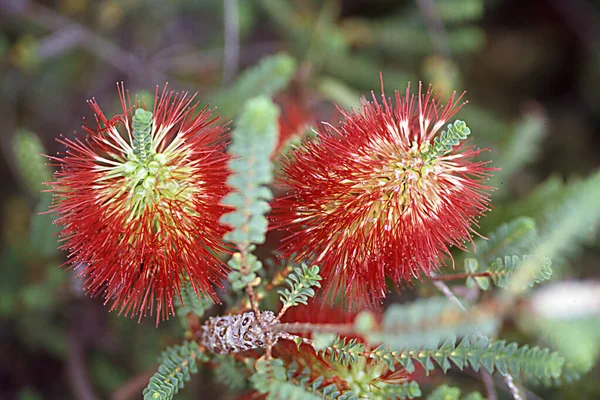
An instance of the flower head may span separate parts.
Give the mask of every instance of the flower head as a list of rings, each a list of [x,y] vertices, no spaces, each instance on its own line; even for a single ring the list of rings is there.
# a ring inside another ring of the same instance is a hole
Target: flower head
[[[312,263],[320,265],[328,292],[335,295],[341,291],[349,304],[370,303],[386,295],[386,277],[397,283],[407,282],[437,268],[452,245],[462,248],[473,232],[472,226],[487,209],[489,187],[483,184],[490,170],[484,162],[472,160],[480,151],[459,143],[470,132],[460,120],[440,134],[441,130],[464,103],[454,93],[444,105],[430,87],[424,94],[419,86],[419,96],[410,96],[410,86],[404,96],[395,91],[395,105],[382,94],[381,100],[364,101],[360,112],[341,111],[344,119],[337,128],[324,123],[316,140],[306,141],[283,161],[281,182],[289,188],[290,195],[274,202],[274,220],[276,225],[290,232],[284,240],[283,255],[301,260],[312,259]]]
[[[174,312],[174,299],[178,297],[183,280],[189,279],[195,290],[214,298],[214,286],[226,273],[225,266],[216,256],[223,248],[221,238],[227,229],[219,223],[219,218],[227,210],[218,202],[228,191],[225,181],[227,177],[226,160],[221,137],[224,130],[206,108],[195,115],[197,104],[192,104],[194,96],[165,91],[159,96],[157,89],[152,112],[133,105],[122,84],[118,86],[123,112],[109,120],[94,99],[90,101],[97,123],[96,129],[84,127],[88,137],[71,139],[62,138],[58,141],[66,147],[67,151],[51,158],[59,167],[52,185],[54,203],[51,210],[57,214],[57,222],[61,227],[62,248],[68,251],[69,261],[84,279],[84,287],[91,295],[102,295],[107,301],[112,300],[112,308],[129,315],[151,315],[156,306],[156,318],[166,317]]]

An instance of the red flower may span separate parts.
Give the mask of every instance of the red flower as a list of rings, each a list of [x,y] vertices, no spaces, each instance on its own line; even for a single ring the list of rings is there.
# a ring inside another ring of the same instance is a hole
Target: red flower
[[[152,113],[132,104],[121,83],[119,90],[123,113],[108,120],[94,99],[89,102],[94,112],[98,125],[96,129],[85,127],[87,138],[59,139],[68,151],[50,159],[57,162],[58,170],[53,183],[54,203],[51,210],[58,215],[56,222],[61,226],[62,248],[69,252],[69,262],[85,280],[85,289],[92,295],[101,295],[112,302],[111,310],[117,309],[126,315],[151,315],[155,306],[157,321],[174,313],[174,298],[179,296],[183,280],[188,279],[197,291],[215,298],[214,286],[226,273],[226,267],[216,256],[224,248],[221,239],[227,228],[219,223],[219,218],[227,210],[218,202],[228,191],[225,181],[227,177],[226,157],[220,137],[224,130],[205,108],[195,116],[197,104],[192,105],[193,97],[164,90],[159,97],[157,88]]]
[[[320,265],[329,294],[336,295],[342,290],[347,303],[367,304],[386,296],[386,277],[397,283],[405,282],[436,269],[451,245],[462,248],[473,232],[472,226],[487,209],[489,187],[482,185],[490,170],[485,163],[472,160],[480,151],[461,145],[440,152],[433,139],[461,106],[454,93],[445,105],[441,104],[438,96],[429,88],[424,95],[419,86],[419,97],[411,96],[409,87],[404,97],[395,91],[395,106],[383,94],[380,102],[373,96],[373,102],[363,101],[362,112],[341,111],[344,119],[337,128],[325,123],[315,140],[309,140],[282,160],[282,183],[290,189],[290,195],[274,201],[274,223],[291,233],[284,239],[283,256],[302,261],[312,258],[312,263]]]

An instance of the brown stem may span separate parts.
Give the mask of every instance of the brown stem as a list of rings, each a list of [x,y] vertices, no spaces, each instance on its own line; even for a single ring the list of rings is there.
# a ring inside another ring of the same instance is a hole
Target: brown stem
[[[454,274],[435,276],[430,276],[430,279],[436,281],[442,281],[461,280],[466,279],[470,277],[490,277],[491,275],[492,274],[488,271],[484,271],[486,272],[470,273],[464,273]]]
[[[291,273],[293,269],[291,266],[288,266],[282,270],[278,271],[270,282],[264,288],[266,292],[268,292],[283,282],[284,282],[286,277]]]
[[[302,323],[280,323],[273,326],[273,331],[314,333],[316,332],[327,333],[346,334],[350,334],[355,333],[354,324],[324,324]]]
[[[488,400],[497,400],[498,398],[495,388],[495,386],[493,378],[491,374],[484,370],[482,370],[481,374],[483,383],[486,390]]]
[[[289,308],[289,306],[286,306],[282,307],[282,308],[278,314],[276,318],[278,320],[282,319],[281,318]]]
[[[254,313],[257,319],[261,318],[260,317],[260,311],[258,306],[258,302],[252,286],[249,285],[245,287],[248,294],[251,306]]]
[[[250,283],[246,287],[246,291],[248,295],[251,307],[257,319],[261,318],[260,317],[260,311],[258,306],[258,302],[253,288]],[[238,250],[240,254],[241,262],[242,268],[241,266],[240,272],[245,275],[249,274],[248,273],[247,256],[248,246],[240,244],[238,246]]]

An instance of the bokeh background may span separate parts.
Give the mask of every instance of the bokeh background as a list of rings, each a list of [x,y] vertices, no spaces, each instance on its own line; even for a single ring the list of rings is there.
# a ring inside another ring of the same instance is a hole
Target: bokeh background
[[[180,336],[178,321],[170,321],[155,329],[153,320],[139,322],[109,314],[100,300],[86,297],[74,272],[59,269],[66,254],[57,251],[52,216],[41,214],[50,204],[41,182],[51,180],[51,171],[39,153],[53,154],[62,148],[55,138],[81,132],[82,118],[94,121],[86,100],[95,97],[109,115],[120,110],[114,84],[123,80],[128,88],[151,102],[156,85],[198,93],[200,102],[213,104],[224,118],[235,118],[240,102],[274,85],[277,99],[294,124],[294,117],[310,125],[319,120],[338,121],[332,102],[342,107],[356,107],[360,96],[379,91],[381,71],[387,91],[406,89],[407,81],[431,83],[445,92],[466,90],[469,103],[458,116],[470,124],[476,144],[490,148],[489,158],[504,169],[491,180],[499,189],[493,196],[497,204],[517,204],[544,181],[546,192],[536,192],[540,210],[553,201],[563,183],[592,173],[600,164],[600,1],[594,0],[45,0],[0,0],[0,224],[0,399],[137,399],[155,367],[156,355]],[[280,88],[275,82],[290,71],[284,67],[256,77],[253,86],[236,87],[237,78],[257,65],[266,56],[284,53],[292,57],[296,65],[291,82]],[[598,279],[599,239],[593,237],[572,258],[562,278]],[[600,398],[597,368],[574,386],[547,391],[542,398]],[[181,398],[198,398],[200,392],[217,399],[226,396],[223,387],[213,381],[210,370],[204,370],[182,393]],[[493,212],[482,224],[483,233],[496,223]]]

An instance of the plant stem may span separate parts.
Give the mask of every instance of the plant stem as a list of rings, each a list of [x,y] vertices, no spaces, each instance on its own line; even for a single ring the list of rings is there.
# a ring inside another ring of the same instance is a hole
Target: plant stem
[[[437,276],[435,275],[430,276],[430,280],[431,279],[435,281],[442,281],[461,280],[466,279],[470,277],[490,277],[491,275],[492,274],[488,271],[484,271],[486,272],[470,273],[464,273],[444,275]]]
[[[324,324],[302,323],[280,323],[273,326],[273,330],[276,331],[304,333],[317,333],[315,332],[324,333],[349,334],[355,333],[354,324]]]
[[[256,319],[260,319],[260,311],[258,306],[258,302],[253,287],[249,283],[245,289],[248,295],[251,307],[255,315]],[[249,274],[248,273],[247,259],[248,245],[240,244],[237,246],[240,254],[241,262],[242,268],[241,266],[240,272],[245,275]]]

